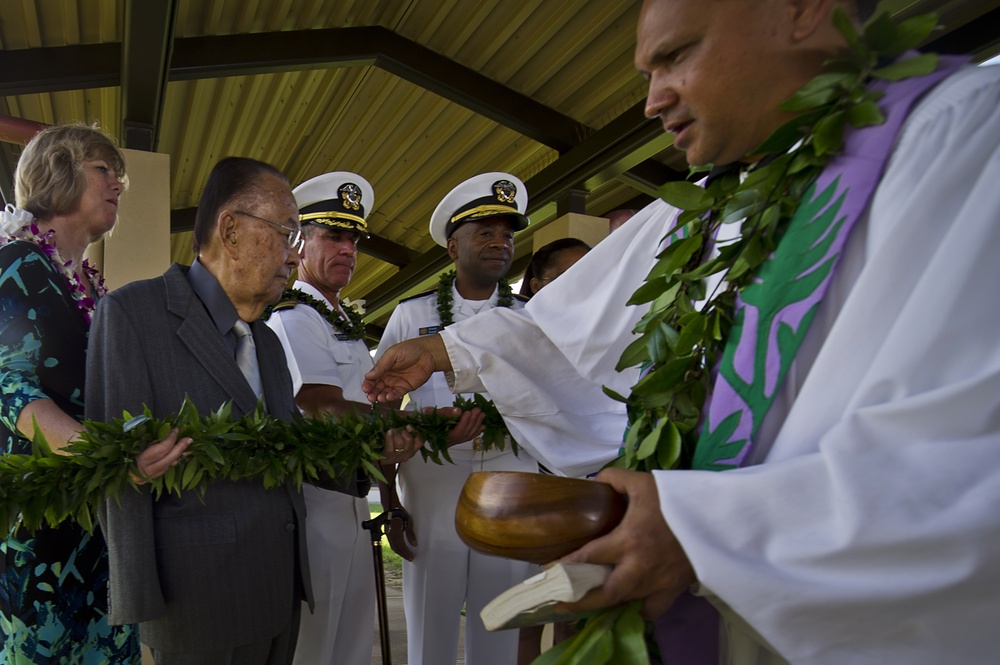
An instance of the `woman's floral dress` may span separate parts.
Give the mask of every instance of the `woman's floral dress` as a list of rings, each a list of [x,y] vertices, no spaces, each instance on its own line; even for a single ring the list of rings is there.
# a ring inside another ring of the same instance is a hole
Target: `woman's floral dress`
[[[0,663],[120,664],[138,665],[141,656],[135,627],[112,627],[106,622],[108,566],[106,546],[98,528],[91,535],[73,522],[65,522],[57,528],[44,529],[33,534],[15,527],[0,543]],[[50,398],[72,418],[83,418],[87,335],[89,324],[69,290],[69,280],[34,242],[14,241],[0,247],[0,391],[0,454],[30,453],[30,442],[20,436],[15,424],[22,408],[35,399]]]

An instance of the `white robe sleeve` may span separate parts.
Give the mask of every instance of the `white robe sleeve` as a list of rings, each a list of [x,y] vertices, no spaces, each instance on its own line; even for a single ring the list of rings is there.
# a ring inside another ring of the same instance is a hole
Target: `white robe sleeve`
[[[1000,67],[966,69],[934,90],[909,119],[872,204],[861,242],[852,241],[846,262],[861,263],[850,286],[828,299],[809,337],[822,336],[815,359],[762,465],[730,472],[656,471],[662,511],[693,563],[704,592],[725,611],[736,641],[754,638],[792,663],[921,664],[997,662],[996,631],[1000,614],[1000,331],[1000,110]]]
[[[617,456],[625,425],[625,407],[602,392],[603,384],[626,396],[638,376],[636,369],[618,373],[613,370],[623,350],[633,340],[632,329],[649,306],[626,307],[625,303],[647,275],[662,240],[673,223],[676,210],[659,201],[640,212],[529,301],[522,311],[498,308],[453,325],[441,333],[454,368],[450,381],[455,392],[488,391],[518,442],[546,467],[568,476],[579,476],[594,472]]]

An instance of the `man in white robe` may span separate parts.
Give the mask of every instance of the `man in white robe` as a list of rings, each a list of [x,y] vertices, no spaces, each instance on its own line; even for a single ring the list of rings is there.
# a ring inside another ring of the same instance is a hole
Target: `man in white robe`
[[[993,289],[1000,283],[1000,186],[1000,67],[966,67],[929,91],[908,114],[870,204],[851,234],[825,299],[758,434],[750,466],[732,471],[603,472],[599,477],[630,496],[629,511],[618,529],[566,558],[616,564],[609,581],[573,609],[598,607],[644,597],[647,616],[656,617],[690,585],[722,611],[727,660],[736,663],[994,663],[995,627],[1000,598],[1000,306]],[[485,386],[526,447],[543,463],[569,468],[575,461],[576,428],[591,465],[613,455],[620,418],[598,389],[604,383],[627,395],[629,379],[612,372],[641,312],[623,305],[652,266],[652,255],[676,213],[665,203],[653,203],[571,268],[569,277],[541,292],[522,312],[490,314],[449,330],[418,359],[405,349],[388,353],[365,386],[371,396],[420,379],[407,358],[453,372],[455,391]],[[844,46],[829,24],[833,2],[826,0],[723,1],[647,0],[640,19],[636,63],[651,82],[646,113],[659,116],[693,164],[733,162],[754,148],[780,123],[776,104],[818,73],[824,59]]]

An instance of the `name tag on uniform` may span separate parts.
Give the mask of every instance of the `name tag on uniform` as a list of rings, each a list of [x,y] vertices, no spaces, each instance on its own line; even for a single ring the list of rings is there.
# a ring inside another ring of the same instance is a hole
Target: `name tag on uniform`
[[[421,336],[435,334],[439,332],[444,329],[444,326],[435,326],[423,327],[419,329],[419,335]]]
[[[347,334],[341,333],[335,333],[334,335],[337,340],[340,341],[350,341],[351,337]]]

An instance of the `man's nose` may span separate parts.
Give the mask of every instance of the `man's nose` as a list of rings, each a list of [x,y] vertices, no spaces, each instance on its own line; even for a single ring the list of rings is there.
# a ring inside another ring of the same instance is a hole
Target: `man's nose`
[[[645,107],[644,112],[646,117],[651,118],[657,117],[677,103],[679,97],[673,88],[671,83],[666,75],[654,72],[650,78]]]

